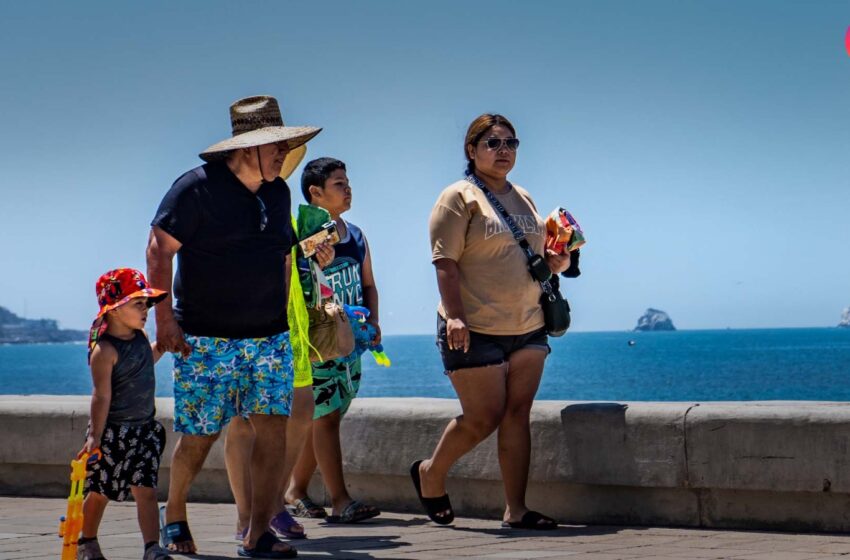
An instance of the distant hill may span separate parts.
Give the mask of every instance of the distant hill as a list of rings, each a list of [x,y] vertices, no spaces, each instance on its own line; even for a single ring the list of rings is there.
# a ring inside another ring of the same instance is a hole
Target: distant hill
[[[89,335],[86,331],[59,329],[57,321],[50,319],[27,319],[19,317],[4,307],[0,306],[0,344],[7,343],[47,343],[64,342],[85,341]]]
[[[648,308],[644,314],[639,319],[634,331],[674,331],[676,330],[671,319],[667,313],[658,309]]]

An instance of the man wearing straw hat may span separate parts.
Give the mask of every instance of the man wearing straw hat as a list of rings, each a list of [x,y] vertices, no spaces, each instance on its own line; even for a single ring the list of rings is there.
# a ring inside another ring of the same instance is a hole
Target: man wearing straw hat
[[[224,426],[234,417],[247,419],[255,435],[249,464],[252,489],[250,526],[238,551],[241,557],[290,558],[298,553],[267,530],[275,510],[285,445],[286,420],[290,413],[293,389],[292,359],[286,308],[291,266],[289,253],[296,240],[290,223],[290,192],[280,173],[292,170],[303,156],[304,144],[321,131],[316,127],[284,127],[277,100],[266,95],[237,100],[230,108],[233,136],[208,148],[199,155],[207,163],[180,176],[163,199],[154,218],[147,251],[148,275],[154,287],[171,290],[173,257],[178,256],[173,288],[174,302],[167,301],[156,314],[158,346],[174,354],[174,429],[181,434],[172,457],[168,503],[161,511],[162,543],[175,552],[193,553],[197,550],[189,529],[186,505],[189,488]]]

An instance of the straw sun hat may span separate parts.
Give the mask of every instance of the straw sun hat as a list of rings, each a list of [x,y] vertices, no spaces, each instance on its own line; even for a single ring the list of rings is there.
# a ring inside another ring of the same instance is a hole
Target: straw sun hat
[[[320,132],[321,128],[306,126],[285,126],[281,114],[277,100],[270,96],[253,96],[235,101],[230,108],[232,131],[232,137],[212,145],[198,155],[207,162],[223,159],[231,150],[253,147],[271,143],[286,142],[290,150],[285,158],[280,175],[284,179],[288,177],[306,155],[306,143]]]

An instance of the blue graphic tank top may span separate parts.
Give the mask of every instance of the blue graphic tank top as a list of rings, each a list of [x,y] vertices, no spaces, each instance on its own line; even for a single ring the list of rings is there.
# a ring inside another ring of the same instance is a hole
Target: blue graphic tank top
[[[366,243],[360,228],[353,224],[345,222],[347,232],[344,238],[334,246],[335,258],[323,271],[332,289],[343,304],[353,305],[363,305],[362,272],[362,267],[366,254]]]

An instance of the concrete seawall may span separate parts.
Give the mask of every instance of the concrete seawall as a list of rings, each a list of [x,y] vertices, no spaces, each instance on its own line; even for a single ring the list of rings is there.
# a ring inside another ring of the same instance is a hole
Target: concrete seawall
[[[826,531],[850,531],[850,403],[813,402],[633,403],[540,401],[532,410],[532,457],[528,504],[565,522]],[[342,437],[346,473],[352,495],[391,510],[419,511],[419,505],[408,476],[409,463],[430,454],[448,420],[461,412],[453,400],[409,398],[357,399],[343,424]],[[0,494],[61,497],[68,493],[68,460],[81,447],[88,417],[88,396],[0,396]],[[504,505],[495,437],[491,437],[454,467],[448,485],[456,511],[465,516],[499,516]],[[216,444],[190,498],[200,501],[231,501],[220,442]],[[162,494],[167,489],[169,456],[177,438],[171,431],[173,400],[157,399],[158,416],[169,431],[169,443],[160,477]],[[315,479],[312,491],[316,499],[324,498],[320,483]]]

